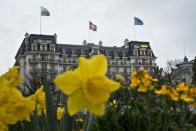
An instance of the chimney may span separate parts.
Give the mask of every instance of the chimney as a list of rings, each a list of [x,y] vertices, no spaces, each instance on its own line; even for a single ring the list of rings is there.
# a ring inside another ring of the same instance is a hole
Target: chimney
[[[27,32],[25,35],[24,41],[25,39],[24,43],[25,41],[25,49],[27,52],[28,48],[29,38],[29,34]]]
[[[102,43],[104,43],[100,40],[98,44],[98,46],[102,47]]]
[[[82,45],[87,45],[87,41],[85,39],[82,43]]]
[[[57,43],[57,34],[55,32],[54,37],[54,42]]]
[[[124,47],[127,48],[129,47],[129,43],[128,45],[129,41],[127,38],[124,40]]]

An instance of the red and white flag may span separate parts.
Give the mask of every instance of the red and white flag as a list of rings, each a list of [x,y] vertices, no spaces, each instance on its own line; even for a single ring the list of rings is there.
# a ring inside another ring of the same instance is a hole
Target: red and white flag
[[[89,29],[93,31],[97,31],[97,26],[90,21],[89,22]]]

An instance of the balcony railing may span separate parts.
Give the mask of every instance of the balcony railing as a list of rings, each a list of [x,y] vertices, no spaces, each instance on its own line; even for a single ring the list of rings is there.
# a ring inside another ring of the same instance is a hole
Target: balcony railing
[[[54,69],[49,69],[49,73],[58,73],[58,70]]]
[[[43,73],[58,73],[58,70],[54,69],[40,68],[42,69],[38,68],[33,68],[35,69],[30,69],[30,72],[33,73],[38,73],[36,72]]]
[[[156,63],[144,63],[140,62],[142,63],[136,62],[131,64],[134,66],[156,66]]]
[[[31,59],[31,58],[27,60],[30,62],[46,62],[57,63],[61,63],[63,61],[59,59],[43,58],[38,58],[34,59],[36,58]]]

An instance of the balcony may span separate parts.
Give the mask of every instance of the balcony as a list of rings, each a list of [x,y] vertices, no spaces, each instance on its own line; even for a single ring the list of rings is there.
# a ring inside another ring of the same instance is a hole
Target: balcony
[[[47,71],[50,73],[58,73],[58,70],[54,69],[51,69]]]
[[[30,59],[32,58],[28,59],[28,62],[42,62],[55,63],[62,63],[63,61],[59,59],[43,58],[38,58],[34,59],[36,58]]]
[[[30,69],[29,72],[32,73],[48,73],[50,71],[45,68],[39,69],[41,68],[33,68],[35,69]]]
[[[131,64],[134,66],[156,66],[156,63],[151,63],[143,62],[145,63],[140,62],[136,62]]]
[[[32,73],[53,73],[51,74],[55,73],[58,73],[58,70],[54,69],[40,68],[33,68],[35,69],[30,69],[29,72]]]

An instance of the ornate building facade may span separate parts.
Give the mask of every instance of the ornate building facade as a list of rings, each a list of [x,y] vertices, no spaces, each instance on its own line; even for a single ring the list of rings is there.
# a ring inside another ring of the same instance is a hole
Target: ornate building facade
[[[117,74],[121,74],[129,79],[131,72],[135,70],[140,70],[144,69],[149,71],[150,73],[154,72],[156,65],[156,61],[155,63],[156,58],[150,46],[150,42],[132,41],[125,40],[121,47],[117,47],[115,46],[111,47],[107,46],[103,46],[103,44],[100,40],[99,44],[89,43],[85,40],[79,45],[67,44],[61,44],[57,43],[57,34],[51,35],[44,35],[30,34],[26,33],[21,45],[15,57],[16,60],[15,65],[20,65],[21,69],[20,74],[24,76],[24,80],[28,85],[29,81],[27,78],[32,77],[30,78],[37,77],[32,75],[32,74],[45,72],[49,74],[51,81],[55,76],[55,75],[63,72],[77,67],[78,62],[78,58],[81,56],[88,58],[98,54],[103,54],[107,57],[108,61],[108,70],[107,75],[112,78]]]
[[[189,84],[191,84],[192,80],[193,72],[192,68],[194,59],[190,61],[189,61],[187,57],[185,56],[183,60],[183,62],[182,62],[178,64],[177,63],[175,70],[174,68],[172,72],[173,84],[174,84],[182,82]]]

